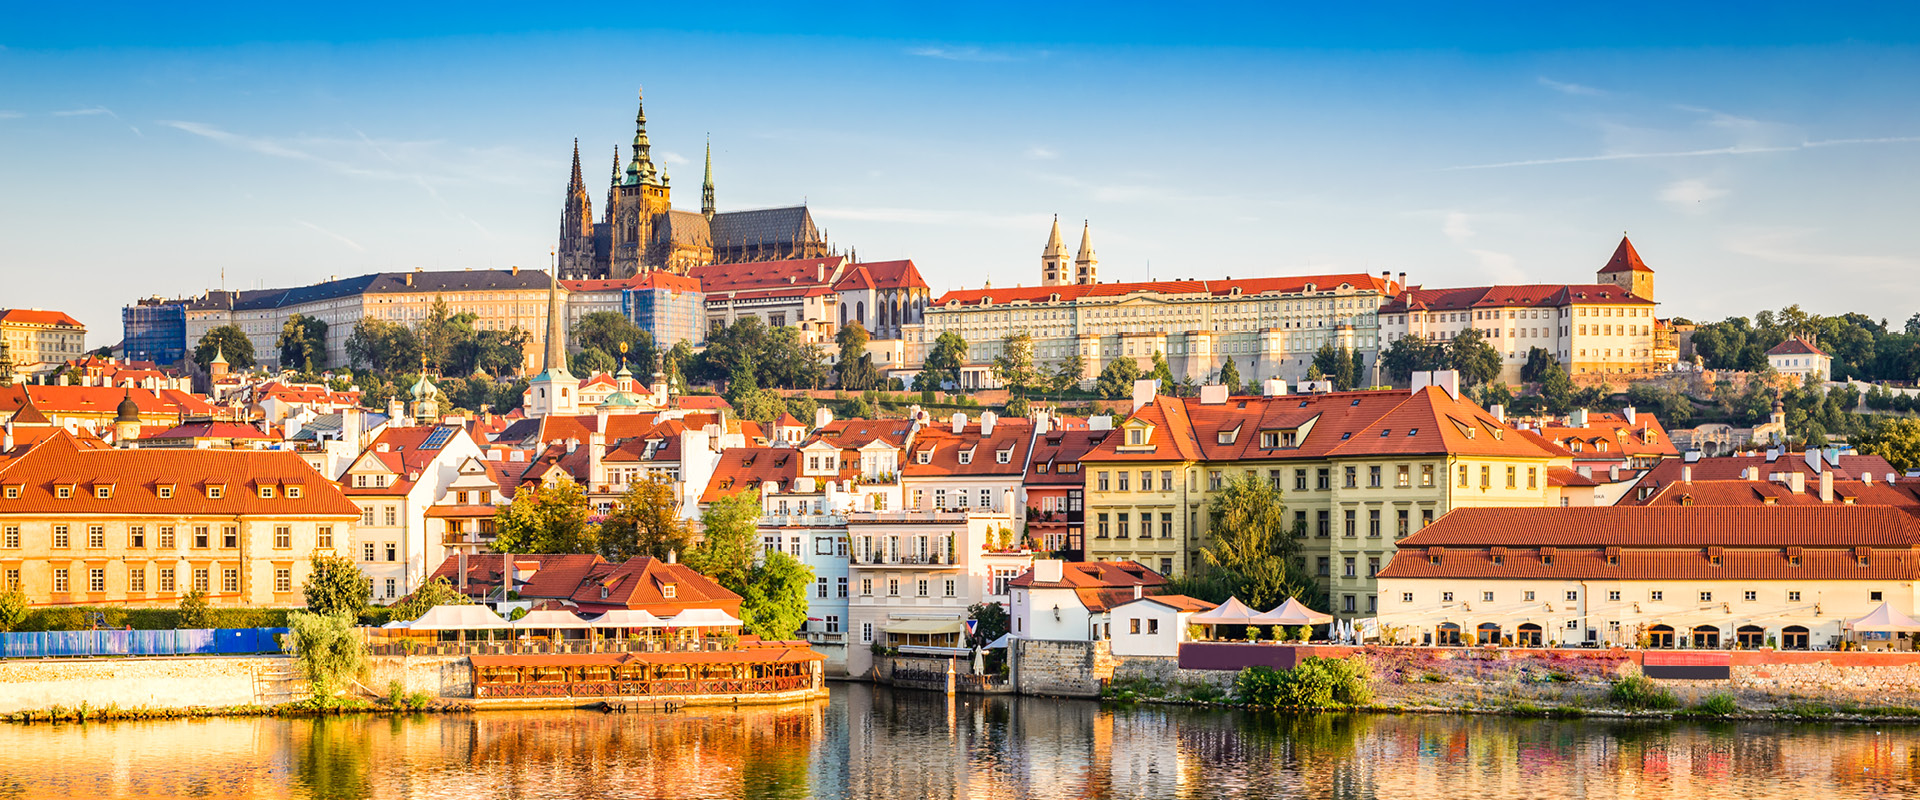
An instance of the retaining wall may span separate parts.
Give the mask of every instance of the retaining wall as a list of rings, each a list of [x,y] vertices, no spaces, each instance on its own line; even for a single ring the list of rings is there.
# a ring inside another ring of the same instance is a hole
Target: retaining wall
[[[292,673],[292,660],[283,656],[249,657],[196,656],[176,657],[9,661],[0,662],[0,713],[86,705],[94,709],[114,705],[124,708],[180,708],[278,704],[304,694],[303,686]]]

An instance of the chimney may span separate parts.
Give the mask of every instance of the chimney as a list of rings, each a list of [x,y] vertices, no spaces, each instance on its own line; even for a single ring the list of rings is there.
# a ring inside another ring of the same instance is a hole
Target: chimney
[[[1400,272],[1398,275],[1398,287],[1404,290],[1407,286],[1407,272]]]
[[[1873,481],[1873,476],[1871,472],[1863,471],[1860,476],[1860,479],[1863,485],[1871,485]]]
[[[510,451],[508,459],[511,462],[522,462],[526,460],[526,451],[516,449]]]
[[[1618,482],[1620,479],[1620,474],[1621,466],[1617,463],[1616,463],[1609,466],[1609,482]]]
[[[1831,470],[1820,472],[1819,488],[1820,498],[1823,503],[1831,503],[1833,500],[1833,475]]]
[[[677,550],[669,549],[666,560],[668,564],[677,564]]]
[[[1034,576],[1033,580],[1037,583],[1058,583],[1063,579],[1064,561],[1057,559],[1036,559],[1033,563]]]
[[[1270,378],[1263,381],[1262,388],[1262,395],[1268,397],[1283,396],[1287,394],[1287,386],[1285,380],[1278,378]]]
[[[1791,490],[1794,494],[1799,494],[1805,492],[1805,474],[1801,472],[1795,471],[1788,474],[1788,483]]]
[[[824,406],[817,408],[815,415],[814,422],[815,430],[824,427],[832,423],[834,418],[832,409]]]
[[[589,434],[589,483],[593,486],[599,486],[607,482],[604,460],[606,452],[606,443],[605,434],[599,431],[595,431]]]
[[[1140,583],[1133,586],[1133,599],[1141,599],[1143,595],[1143,587]]]
[[[1211,405],[1224,404],[1228,398],[1228,388],[1224,385],[1207,385],[1201,387],[1199,400],[1202,405]]]
[[[1742,470],[1742,480],[1753,481],[1758,480],[1758,468],[1750,466]]]
[[[1137,412],[1146,405],[1151,404],[1157,392],[1157,379],[1141,379],[1134,382],[1131,398],[1131,404],[1132,412]]]
[[[983,411],[980,416],[979,420],[982,437],[990,436],[997,421],[997,415],[990,411]]]
[[[1033,413],[1034,428],[1036,436],[1044,436],[1050,431],[1050,414],[1044,409],[1035,409]]]
[[[1433,384],[1433,379],[1434,373],[1431,371],[1413,371],[1410,376],[1411,394],[1417,394],[1424,388]]]
[[[1689,465],[1682,468],[1682,482],[1688,484],[1692,484],[1692,467]]]
[[[1506,410],[1503,404],[1493,404],[1488,409],[1489,413],[1498,421],[1502,423],[1506,423]]]
[[[13,449],[15,445],[14,435],[12,422],[10,421],[4,425],[4,433],[0,435],[0,452],[9,451]]]
[[[408,272],[404,277],[404,281],[405,285],[410,287],[414,284],[413,274]]]
[[[1088,430],[1093,431],[1109,431],[1113,429],[1113,417],[1110,415],[1098,415],[1088,417]]]
[[[580,443],[576,437],[572,439],[568,439],[566,443],[566,454],[572,454],[576,451]]]
[[[595,412],[596,420],[596,430],[603,432],[607,430],[608,424],[608,419],[610,412],[606,407],[604,403],[596,406]]]
[[[1583,465],[1576,468],[1578,472],[1582,477],[1591,479],[1592,475],[1592,467],[1588,465]]]
[[[1579,408],[1571,411],[1568,416],[1568,423],[1569,427],[1578,428],[1583,428],[1588,426],[1588,411],[1584,408]]]
[[[959,434],[963,432],[968,420],[966,414],[962,412],[954,412],[950,419],[951,432],[955,434]]]
[[[1459,373],[1455,370],[1438,370],[1433,373],[1433,384],[1445,390],[1451,398],[1457,400],[1459,396]]]
[[[1637,414],[1637,410],[1632,406],[1628,406],[1622,409],[1623,416],[1626,422],[1630,425],[1635,423]]]

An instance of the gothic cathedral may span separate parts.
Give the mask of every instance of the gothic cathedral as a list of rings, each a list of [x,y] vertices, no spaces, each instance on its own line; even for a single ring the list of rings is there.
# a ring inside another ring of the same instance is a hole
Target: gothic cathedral
[[[835,254],[804,205],[721,213],[716,211],[710,143],[707,149],[701,208],[699,213],[671,208],[669,175],[653,163],[643,104],[637,112],[630,159],[622,171],[617,145],[614,151],[614,167],[601,221],[596,222],[582,174],[578,143],[574,147],[572,174],[563,208],[557,254],[557,268],[562,279],[620,279],[659,269],[681,274],[698,265],[813,258]]]

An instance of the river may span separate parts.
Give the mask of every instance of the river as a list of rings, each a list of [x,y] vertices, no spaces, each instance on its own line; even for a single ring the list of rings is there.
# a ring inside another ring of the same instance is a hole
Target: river
[[[839,684],[828,701],[796,706],[631,714],[555,711],[310,719],[245,718],[0,726],[0,797],[469,798],[1044,798],[1059,797],[1570,798],[1603,797],[1672,798],[1774,797],[1813,800],[1920,796],[1920,729],[1835,725],[1661,723],[1401,715],[1289,717],[1258,713],[1028,698],[947,696]]]

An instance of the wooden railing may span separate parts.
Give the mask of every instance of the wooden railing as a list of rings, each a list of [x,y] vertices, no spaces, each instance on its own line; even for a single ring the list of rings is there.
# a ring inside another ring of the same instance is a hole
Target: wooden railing
[[[818,685],[811,674],[760,678],[669,679],[646,681],[636,680],[567,682],[481,683],[474,687],[475,698],[621,697],[751,694],[772,693],[814,688]]]

